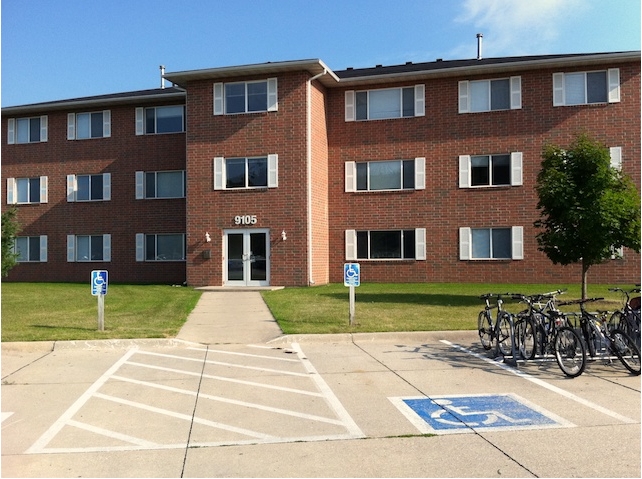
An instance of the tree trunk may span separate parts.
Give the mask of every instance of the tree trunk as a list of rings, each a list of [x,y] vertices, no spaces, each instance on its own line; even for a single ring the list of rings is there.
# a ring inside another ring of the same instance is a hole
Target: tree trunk
[[[582,292],[582,299],[587,299],[587,275],[590,265],[584,260],[582,260],[582,284],[581,288]]]

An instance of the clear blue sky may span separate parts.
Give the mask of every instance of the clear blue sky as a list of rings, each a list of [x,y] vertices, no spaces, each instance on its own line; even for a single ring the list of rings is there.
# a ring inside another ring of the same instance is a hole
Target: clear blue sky
[[[256,63],[320,58],[333,70],[436,60],[474,58],[477,52],[476,33],[484,34],[483,57],[640,50],[640,0],[263,0],[1,0],[1,105],[8,106],[159,87],[159,65],[164,64],[168,72]]]

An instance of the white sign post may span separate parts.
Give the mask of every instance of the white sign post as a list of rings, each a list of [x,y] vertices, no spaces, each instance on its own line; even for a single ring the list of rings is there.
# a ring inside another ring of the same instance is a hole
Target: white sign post
[[[108,279],[108,272],[105,270],[94,270],[91,274],[91,279],[92,295],[97,296],[98,302],[98,331],[104,331],[104,297],[107,293]]]
[[[351,327],[354,323],[355,309],[355,287],[360,286],[360,267],[359,263],[344,263],[344,286],[349,287],[349,324]]]

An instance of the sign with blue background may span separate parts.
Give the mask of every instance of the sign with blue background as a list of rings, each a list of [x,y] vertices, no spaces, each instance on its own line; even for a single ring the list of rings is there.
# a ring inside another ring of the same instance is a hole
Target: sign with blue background
[[[344,263],[344,286],[353,286],[358,287],[360,284],[360,267],[359,263]]]
[[[105,270],[93,270],[91,273],[91,281],[92,295],[96,296],[99,295],[103,295],[107,294],[108,282],[108,272]]]

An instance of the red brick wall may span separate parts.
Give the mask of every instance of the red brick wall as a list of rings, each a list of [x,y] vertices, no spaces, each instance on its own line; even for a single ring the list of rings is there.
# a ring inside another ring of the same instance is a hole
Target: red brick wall
[[[184,262],[136,262],[135,233],[185,233],[185,199],[135,200],[135,171],[182,170],[185,166],[185,133],[176,134],[135,136],[135,107],[140,105],[108,107],[111,111],[111,138],[67,140],[67,114],[71,112],[100,111],[102,106],[91,109],[48,112],[48,141],[41,143],[7,145],[7,117],[2,119],[2,211],[7,210],[6,178],[18,178],[48,176],[48,204],[17,205],[20,236],[48,235],[48,261],[44,263],[20,263],[13,268],[6,281],[90,282],[90,272],[95,269],[109,270],[109,279],[114,282],[153,283],[182,283],[186,278]],[[66,175],[71,174],[94,174],[111,173],[111,200],[95,202],[66,202]],[[82,235],[111,234],[111,262],[67,262],[67,234]]]
[[[578,133],[586,132],[607,146],[622,146],[624,171],[631,175],[640,189],[640,65],[629,63],[607,67],[619,67],[621,78],[621,102],[615,104],[552,108],[552,69],[512,73],[522,77],[522,109],[469,114],[458,114],[458,81],[493,78],[489,77],[469,77],[436,79],[426,83],[426,116],[391,120],[344,122],[344,89],[333,89],[329,97],[330,199],[330,282],[341,282],[345,257],[345,229],[404,229],[423,227],[427,228],[427,261],[362,261],[362,281],[408,281],[549,282],[576,282],[580,280],[580,268],[575,266],[555,266],[537,248],[533,223],[539,216],[534,185],[540,166],[542,148],[547,141],[567,146]],[[426,157],[426,189],[421,191],[344,193],[344,162],[384,159]],[[482,189],[459,189],[458,184],[458,156],[464,154],[490,154],[523,151],[523,186]],[[459,227],[503,227],[524,226],[524,261],[459,261]],[[625,249],[625,259],[593,267],[589,273],[589,281],[603,283],[631,283],[640,281],[640,255]],[[413,83],[398,83],[393,86],[405,86]]]

